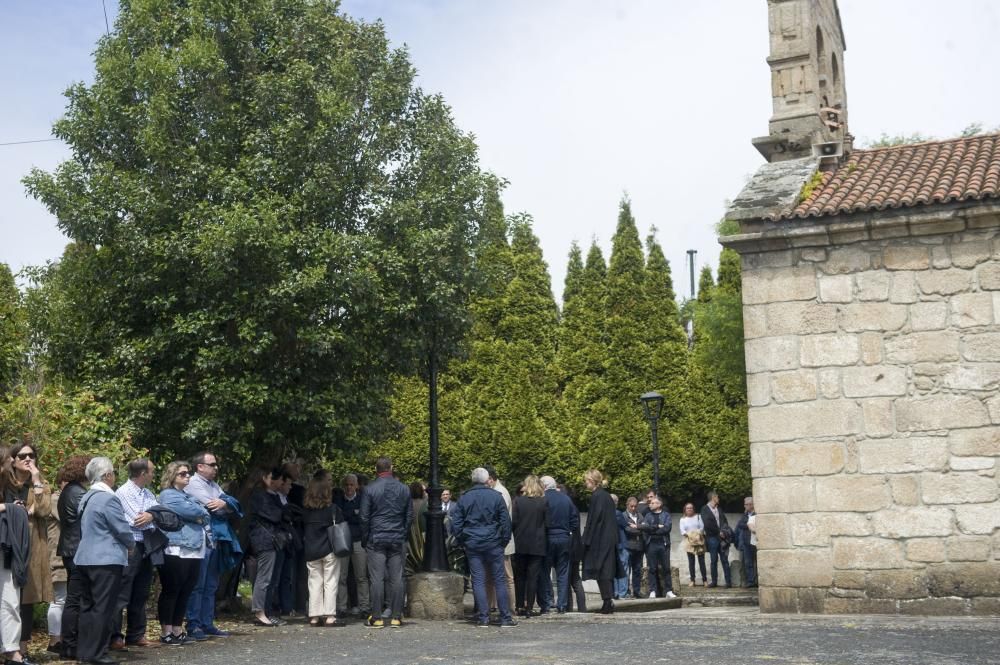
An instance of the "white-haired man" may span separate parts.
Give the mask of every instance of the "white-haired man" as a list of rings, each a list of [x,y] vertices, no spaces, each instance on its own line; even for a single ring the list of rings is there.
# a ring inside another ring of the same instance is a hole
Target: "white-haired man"
[[[546,500],[546,529],[547,551],[546,558],[543,568],[543,583],[541,587],[541,612],[546,613],[551,611],[553,603],[551,583],[551,570],[555,567],[557,582],[557,594],[554,605],[557,612],[562,613],[567,611],[569,597],[570,561],[570,552],[573,532],[579,528],[579,513],[570,498],[558,490],[556,480],[550,476],[543,476],[541,480]]]
[[[490,473],[484,468],[480,467],[473,470],[470,476],[473,486],[463,494],[452,513],[452,534],[465,548],[470,571],[477,612],[477,626],[489,627],[489,606],[486,589],[486,570],[491,573],[502,627],[512,627],[518,625],[511,615],[504,563],[504,549],[511,537],[511,524],[510,517],[502,496],[487,485]]]

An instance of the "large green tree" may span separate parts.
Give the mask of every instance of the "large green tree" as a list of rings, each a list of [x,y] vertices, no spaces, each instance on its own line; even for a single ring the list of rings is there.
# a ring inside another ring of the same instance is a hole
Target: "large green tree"
[[[13,389],[25,350],[26,336],[25,318],[21,302],[21,296],[11,272],[6,264],[0,263],[0,403],[2,403],[4,396]]]
[[[210,446],[239,463],[267,464],[292,451],[319,458],[333,450],[358,448],[383,435],[391,378],[422,368],[432,347],[444,357],[454,351],[468,324],[467,303],[475,270],[473,251],[490,184],[479,170],[473,139],[456,128],[444,101],[416,89],[406,52],[390,48],[382,25],[353,21],[327,0],[157,0],[122,3],[114,31],[97,45],[94,83],[71,86],[67,111],[53,131],[71,146],[73,157],[51,173],[35,171],[25,180],[30,192],[54,213],[74,245],[57,270],[74,293],[72,317],[58,304],[69,300],[55,294],[48,341],[48,362],[70,380],[92,386],[134,425],[136,442],[166,455]]]

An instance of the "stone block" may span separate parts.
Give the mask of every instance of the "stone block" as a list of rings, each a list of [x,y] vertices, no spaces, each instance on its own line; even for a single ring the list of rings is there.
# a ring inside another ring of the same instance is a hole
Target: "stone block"
[[[863,570],[890,569],[901,568],[906,565],[902,543],[898,541],[871,537],[835,537],[833,541],[833,559],[834,567],[838,569],[856,569]]]
[[[900,600],[898,607],[900,615],[919,616],[959,616],[967,613],[968,602],[960,598],[921,598],[912,600]]]
[[[822,269],[829,274],[845,274],[854,273],[866,270],[871,266],[871,257],[869,253],[858,247],[844,247],[830,251],[826,263],[822,265]]]
[[[961,328],[992,325],[994,321],[994,299],[999,293],[969,293],[954,296],[950,303],[952,324]]]
[[[967,561],[986,561],[990,559],[992,548],[991,538],[987,537],[961,536],[952,536],[946,540],[948,560],[952,562]]]
[[[799,354],[799,339],[794,336],[786,336],[782,337],[765,337],[745,341],[746,372],[750,374],[762,372],[788,370],[798,368]]]
[[[925,504],[972,504],[996,501],[998,493],[997,482],[992,478],[984,477],[974,473],[964,472],[955,472],[951,473],[924,473],[921,479],[922,499]]]
[[[897,336],[885,341],[885,351],[887,361],[894,364],[909,365],[917,363],[930,363],[951,362],[959,360],[959,346],[961,338],[958,333],[944,331],[942,332],[923,332]]]
[[[898,396],[906,394],[908,385],[906,369],[901,367],[885,366],[868,366],[866,367],[848,367],[843,369],[842,376],[844,395],[848,397],[875,397]]]
[[[960,505],[955,507],[955,515],[959,528],[962,533],[973,535],[991,535],[995,529],[1000,528],[1000,511],[994,503],[976,505]]]
[[[827,399],[835,399],[841,396],[840,368],[826,368],[818,371],[819,389],[822,396]]]
[[[803,367],[824,367],[856,364],[860,357],[860,347],[858,337],[853,335],[812,335],[800,338],[800,361]]]
[[[841,589],[856,590],[861,590],[865,589],[867,573],[862,570],[857,571],[853,570],[842,570],[834,572],[834,587]],[[847,598],[852,596],[843,596]]]
[[[872,526],[874,534],[882,537],[895,538],[941,537],[951,535],[954,531],[952,511],[946,508],[917,507],[897,508],[880,511],[872,517]]]
[[[931,263],[933,268],[938,269],[944,269],[952,266],[952,262],[948,250],[948,248],[942,245],[938,245],[931,248]]]
[[[995,391],[1000,385],[1000,364],[976,363],[978,364],[953,366],[943,377],[943,385],[947,388],[954,390],[985,391]]]
[[[776,402],[783,403],[815,400],[817,396],[817,381],[815,372],[811,370],[799,370],[795,371],[776,373],[771,375],[771,394]]]
[[[759,304],[803,300],[814,300],[817,296],[817,281],[814,267],[810,265],[796,267],[761,269],[742,272],[743,287],[742,291],[744,304]]]
[[[923,331],[940,330],[947,327],[949,311],[948,303],[944,301],[929,301],[927,302],[917,303],[910,306],[910,328],[914,331]]]
[[[826,249],[812,247],[802,249],[799,253],[800,261],[817,262],[825,261],[827,256]]]
[[[849,275],[835,275],[831,276],[821,276],[819,279],[819,288],[820,300],[824,303],[848,303],[853,301],[853,278]]]
[[[1000,324],[1000,293],[996,292],[992,292],[992,303],[994,314],[994,324]]]
[[[885,478],[881,476],[863,475],[854,474],[819,478],[815,479],[816,503],[816,510],[830,512],[873,512],[887,507],[891,504],[890,488]]]
[[[857,513],[802,513],[789,516],[792,543],[797,547],[828,547],[832,536],[866,536],[872,533],[870,522],[867,516]]]
[[[861,356],[861,361],[867,365],[873,365],[883,362],[882,341],[882,337],[880,333],[876,332],[867,332],[861,334],[859,337]]]
[[[787,303],[774,303],[766,306],[768,334],[772,336],[789,335],[808,335],[833,332],[837,330],[837,308],[832,305],[825,305],[812,302],[789,302]]]
[[[859,471],[864,474],[901,473],[920,472],[932,470],[943,470],[948,463],[948,439],[944,437],[910,437],[859,441]]]
[[[795,588],[777,587],[762,587],[759,590],[759,608],[761,613],[781,613],[792,614],[797,613],[797,592]],[[763,570],[761,572],[762,576],[765,574]]]
[[[842,305],[840,315],[840,324],[842,329],[848,332],[879,331],[890,331],[899,330],[906,322],[908,313],[907,306],[903,305],[884,302],[869,302],[867,303],[854,303]]]
[[[892,274],[881,270],[873,270],[859,273],[855,276],[855,280],[857,287],[857,296],[859,301],[883,301],[888,300],[890,289],[892,282]]]
[[[939,538],[914,538],[906,541],[906,556],[909,561],[923,563],[932,563],[943,562],[946,557],[945,539]]]
[[[910,230],[911,236],[920,236],[943,235],[957,233],[965,230],[966,226],[965,220],[960,218],[949,219],[949,220],[922,221],[911,220]]]
[[[779,571],[782,584],[791,587],[827,587],[832,584],[833,574],[833,567],[830,550],[826,549],[806,549],[801,548],[785,550],[758,550],[758,565],[760,570]]]
[[[991,421],[994,424],[1000,424],[1000,396],[995,396],[987,399],[986,403]]]
[[[977,240],[953,244],[950,249],[951,261],[953,265],[962,268],[972,268],[981,263],[986,261],[990,258],[992,251],[990,240]]]
[[[970,290],[972,281],[972,272],[967,270],[954,269],[930,270],[916,274],[917,283],[922,293],[926,294],[953,295]]]
[[[977,276],[980,289],[989,291],[1000,290],[1000,263],[993,262],[980,267],[977,271]]]
[[[757,478],[769,477],[775,475],[774,468],[774,453],[773,455],[774,444],[770,442],[752,442],[750,446],[751,469],[752,477]]]
[[[1000,333],[982,333],[965,335],[962,339],[962,355],[965,360],[977,362],[991,362],[1000,361]]]
[[[766,318],[766,305],[745,305],[743,309],[744,333],[745,339],[751,339],[761,337],[765,337],[769,335]]]
[[[915,275],[916,273],[908,271],[892,273],[892,283],[889,295],[889,302],[903,304],[916,302],[919,298]]]
[[[877,438],[889,436],[894,432],[894,422],[891,400],[883,399],[861,401],[865,434],[871,437]]]
[[[983,427],[985,428],[955,430],[949,433],[949,440],[950,450],[953,455],[966,456],[995,456],[1000,455],[1000,428],[996,427]]]
[[[970,603],[969,614],[972,616],[981,616],[1000,617],[1000,598],[972,598]]]
[[[914,506],[920,504],[920,496],[919,479],[911,475],[897,475],[889,477],[892,498],[895,505],[900,506]]]
[[[763,514],[806,512],[815,511],[814,479],[810,478],[777,477],[754,479],[753,484],[755,507]]]
[[[822,614],[824,610],[827,589],[821,588],[800,588],[798,591],[798,612],[802,614]]]
[[[845,454],[843,443],[833,441],[818,441],[816,442],[776,444],[774,449],[775,471],[776,475],[795,476],[807,476],[828,475],[839,472],[844,468]]]
[[[766,441],[786,441],[807,438],[829,437],[856,434],[861,430],[861,409],[856,403],[844,400],[820,401],[749,408],[749,430],[751,442]]]
[[[950,469],[954,471],[976,471],[996,468],[996,459],[992,457],[961,457],[951,456],[949,464]]]
[[[786,250],[782,251],[768,251],[741,255],[742,263],[742,271],[748,271],[763,268],[776,268],[789,267],[795,265],[795,253],[791,250]]]
[[[904,569],[902,570],[874,570],[868,574],[866,587],[869,597],[876,598],[907,599],[923,598],[928,595],[928,584],[923,570]]]
[[[994,562],[970,562],[966,563],[949,563],[930,566],[928,572],[929,591],[934,597],[946,597],[955,596],[967,598],[981,596],[995,597],[1000,595],[1000,563]]]
[[[981,401],[973,397],[954,395],[936,395],[922,398],[903,398],[895,400],[896,427],[898,431],[931,431],[973,427],[989,424],[989,414]]]
[[[447,620],[462,619],[464,615],[464,578],[461,574],[446,572],[436,572],[432,573],[418,573],[407,579],[408,617],[431,620]]]
[[[762,550],[787,549],[792,546],[791,536],[787,516],[783,514],[762,514],[758,513],[756,521],[757,527],[758,548]]]
[[[929,248],[923,246],[891,245],[883,250],[883,264],[887,270],[927,270],[930,266],[930,255]]]
[[[770,401],[770,375],[766,373],[761,373],[757,374],[747,374],[747,398],[749,406],[766,406]]]
[[[826,600],[824,606],[824,613],[832,615],[884,614],[896,614],[898,601],[890,599],[848,598],[829,596]]]

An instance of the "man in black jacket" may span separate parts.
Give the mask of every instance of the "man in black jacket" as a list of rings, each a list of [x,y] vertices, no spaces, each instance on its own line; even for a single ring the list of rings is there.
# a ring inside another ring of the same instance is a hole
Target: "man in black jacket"
[[[381,456],[376,463],[377,479],[367,486],[362,496],[360,519],[362,538],[366,545],[371,608],[368,624],[376,628],[401,626],[403,603],[403,569],[406,540],[414,515],[409,488],[393,477],[391,458]],[[388,599],[387,607],[384,601],[387,595]]]
[[[701,509],[701,516],[704,527],[707,548],[710,554],[711,564],[711,581],[708,587],[718,587],[718,564],[721,557],[726,588],[732,588],[730,567],[728,559],[728,548],[731,543],[723,540],[723,532],[732,534],[725,515],[719,507],[719,498],[717,493],[713,491],[708,494],[709,502]]]
[[[349,524],[352,538],[352,554],[342,562],[340,569],[339,591],[337,597],[337,615],[348,614],[349,591],[348,587],[349,569],[353,568],[357,591],[358,605],[350,609],[351,614],[361,613],[364,617],[370,615],[369,586],[366,551],[362,540],[360,515],[362,495],[357,475],[349,472],[342,479],[343,494],[334,500],[343,514],[345,521]]]
[[[487,599],[487,571],[493,584],[502,627],[512,627],[517,625],[511,615],[505,563],[504,549],[511,537],[511,521],[505,502],[501,494],[487,485],[490,475],[486,468],[473,469],[470,477],[474,485],[463,494],[452,514],[452,533],[465,548],[469,565],[480,628],[489,626],[489,603]]]
[[[546,505],[546,524],[547,554],[543,572],[543,583],[541,588],[542,614],[551,610],[552,596],[551,583],[544,583],[550,579],[552,567],[556,568],[557,586],[557,595],[555,605],[557,612],[566,613],[569,601],[570,561],[572,535],[579,527],[579,513],[572,501],[567,495],[558,491],[555,480],[549,476],[542,476],[541,481],[545,493]]]
[[[736,528],[736,545],[741,554],[744,572],[743,587],[757,587],[757,571],[756,566],[757,548],[753,541],[749,521],[755,515],[753,497],[745,497],[744,502],[745,511]]]

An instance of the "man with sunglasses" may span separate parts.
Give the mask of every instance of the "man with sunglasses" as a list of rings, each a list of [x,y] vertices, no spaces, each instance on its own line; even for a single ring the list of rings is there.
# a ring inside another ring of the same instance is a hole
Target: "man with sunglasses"
[[[202,641],[212,637],[227,637],[229,633],[214,626],[215,598],[219,583],[219,548],[213,548],[208,551],[202,562],[197,584],[189,599],[186,617],[187,621],[187,632],[189,639]],[[207,451],[201,451],[191,458],[195,472],[192,476],[185,492],[200,503],[214,516],[225,518],[232,514],[229,505],[222,497],[224,492],[216,481],[219,465],[215,455]]]

